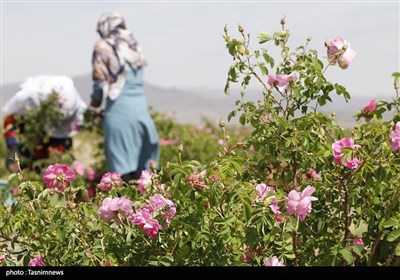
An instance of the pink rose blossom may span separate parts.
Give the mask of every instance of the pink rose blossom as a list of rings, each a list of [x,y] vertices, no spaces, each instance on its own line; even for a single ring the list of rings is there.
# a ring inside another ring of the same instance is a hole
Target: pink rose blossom
[[[151,183],[152,173],[151,171],[146,169],[147,170],[143,170],[140,177],[137,181],[137,188],[141,194],[146,194],[147,192],[145,187],[149,184]]]
[[[294,72],[289,75],[283,74],[269,74],[268,77],[268,84],[271,86],[275,86],[281,91],[286,90],[289,86],[291,81],[295,83],[298,79],[299,78],[297,73],[295,72]]]
[[[41,256],[39,255],[29,261],[28,266],[45,266],[45,264]]]
[[[89,181],[93,181],[95,179],[96,175],[96,170],[95,172],[94,168],[90,167],[87,167],[86,170],[86,174]]]
[[[114,198],[114,199],[108,197],[104,199],[102,203],[102,206],[99,208],[98,213],[101,218],[102,219],[106,221],[110,221],[115,217],[116,213],[114,209],[118,208],[116,206],[117,199]]]
[[[75,170],[78,175],[83,176],[85,172],[85,168],[83,164],[78,161],[74,161],[72,165],[72,166]]]
[[[393,152],[400,152],[400,122],[397,122],[396,125],[395,129],[392,131],[391,131],[389,135],[391,139],[391,148]]]
[[[155,211],[159,209],[163,209],[167,205],[166,210],[168,210],[169,211],[164,211],[164,213],[166,217],[166,222],[169,224],[176,213],[176,209],[175,205],[171,200],[167,199],[163,196],[160,194],[156,194],[150,198],[150,204],[153,210]]]
[[[133,215],[131,215],[130,221],[135,224],[142,228],[149,237],[154,238],[156,237],[158,233],[161,228],[161,226],[158,221],[151,216],[152,210],[149,206],[146,206],[141,209],[137,210]]]
[[[119,173],[115,172],[106,172],[102,177],[100,183],[96,186],[100,189],[104,191],[109,191],[114,187],[119,187],[122,183],[121,175]]]
[[[125,197],[120,197],[117,201],[118,210],[120,214],[124,217],[126,217],[133,212],[132,207],[132,201],[131,201]]]
[[[353,246],[356,245],[360,245],[364,247],[365,247],[365,245],[362,239],[363,238],[357,237],[353,240],[352,246],[353,244]]]
[[[356,51],[355,53],[350,47],[350,45],[347,41],[337,37],[337,38],[331,41],[327,46],[327,50],[328,60],[331,65],[335,65],[336,63],[340,66],[339,67],[343,69],[347,69],[348,67],[353,61],[356,55]]]
[[[18,195],[19,191],[19,186],[15,186],[12,190],[12,192],[13,196],[14,196]]]
[[[360,147],[359,145],[355,145],[353,139],[351,138],[341,138],[343,139],[337,141],[332,144],[333,151],[334,161],[337,165],[341,165],[343,161],[341,161],[343,156],[342,152],[343,148],[350,148],[352,149]],[[356,157],[352,158],[354,159],[346,158],[343,164],[345,167],[354,169],[357,168],[360,162],[359,161]]]
[[[204,180],[206,173],[206,171],[204,170],[199,173],[192,173],[188,179],[190,184],[195,187],[201,190],[203,190],[204,189],[206,185]]]
[[[281,212],[280,210],[275,196],[271,196],[270,199],[270,204],[269,206],[273,213],[276,221],[279,222],[283,221],[283,218],[280,216]]]
[[[366,121],[369,121],[373,116],[373,114],[376,110],[376,103],[375,99],[371,99],[368,104],[362,108],[361,112],[362,116],[363,117],[364,117]]]
[[[222,139],[219,139],[218,141],[218,145],[222,147],[226,146],[226,141]]]
[[[147,235],[152,238],[156,238],[159,231],[161,229],[161,225],[159,223],[156,219],[151,218],[146,221],[146,222],[143,226],[143,228]]]
[[[98,213],[101,218],[102,219],[106,221],[111,221],[113,218],[118,223],[122,222],[118,219],[116,219],[118,213],[120,213],[122,217],[127,217],[133,212],[132,207],[132,201],[131,201],[125,197],[121,197],[113,198],[108,197],[103,200],[102,204],[103,205],[99,208]]]
[[[5,261],[6,257],[5,255],[0,255],[0,262],[1,262]]]
[[[256,201],[260,201],[264,200],[267,196],[269,192],[275,192],[273,188],[273,187],[268,186],[263,183],[256,185],[257,196]]]
[[[303,178],[306,179],[320,180],[321,178],[320,173],[317,173],[313,168],[309,168],[308,172],[304,174]]]
[[[279,259],[275,256],[273,256],[273,257],[269,259],[267,258],[264,259],[264,265],[267,266],[285,266],[283,262],[284,261],[279,261]]]
[[[62,191],[67,187],[69,186],[69,184],[74,178],[75,177],[74,170],[68,166],[61,164],[56,163],[58,164],[51,165],[50,164],[44,173],[44,174],[42,178],[48,188],[55,189]]]
[[[312,201],[314,201],[318,200],[318,199],[310,195],[315,191],[315,188],[311,186],[307,186],[301,193],[295,190],[290,191],[286,199],[287,201],[287,211],[289,214],[293,214],[299,217],[299,218],[302,222],[311,211],[312,209]]]
[[[361,109],[364,111],[366,111],[371,112],[376,110],[376,101],[377,100],[374,99],[370,100],[368,104]]]

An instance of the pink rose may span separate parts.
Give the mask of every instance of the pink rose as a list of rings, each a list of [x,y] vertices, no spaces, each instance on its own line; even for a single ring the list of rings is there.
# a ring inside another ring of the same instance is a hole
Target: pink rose
[[[353,139],[351,138],[342,138],[342,139],[335,142],[332,145],[334,160],[334,161],[337,165],[341,165],[342,163],[342,159],[343,155],[342,150],[345,148],[350,148],[352,149],[360,147],[359,145],[355,145]],[[356,157],[352,158],[354,159],[346,158],[343,164],[345,167],[353,169],[357,168],[360,162],[359,161]]]
[[[154,211],[150,208],[151,207],[147,205],[141,209],[137,210],[136,213],[132,214],[130,219],[131,223],[133,223],[137,225],[144,230],[147,235],[152,238],[156,238],[157,235],[161,226],[157,220],[153,218],[151,214]]]
[[[39,255],[29,261],[28,266],[45,266],[44,262],[41,256]]]
[[[320,180],[321,178],[320,173],[317,173],[313,168],[309,168],[308,172],[304,174],[303,178],[306,179]]]
[[[356,51],[355,53],[350,47],[350,45],[347,41],[337,37],[337,38],[331,41],[327,46],[327,50],[328,60],[331,65],[335,65],[336,63],[340,66],[339,67],[343,69],[347,69],[348,67],[353,61],[356,55]]]
[[[270,199],[270,204],[269,206],[273,213],[276,221],[279,222],[283,221],[283,218],[280,216],[281,212],[275,196],[271,196]]]
[[[272,74],[268,75],[268,84],[271,86],[275,86],[281,91],[286,90],[289,86],[291,81],[294,82],[298,80],[298,74],[295,72],[294,72],[289,75],[283,74]]]
[[[315,191],[315,188],[311,186],[307,186],[301,193],[295,190],[290,191],[286,199],[287,201],[287,211],[289,214],[293,214],[299,217],[299,218],[302,222],[311,211],[312,209],[312,201],[314,201],[318,200],[318,199],[310,195]]]
[[[389,135],[391,139],[391,148],[393,152],[400,152],[400,122],[397,122],[396,125],[395,129],[392,131],[391,131]]]
[[[279,259],[275,256],[273,256],[273,257],[269,259],[267,258],[264,259],[264,265],[267,266],[285,266],[283,262],[284,261],[279,261]]]
[[[93,181],[95,179],[96,175],[96,171],[93,169],[95,168],[89,167],[87,168],[86,169],[86,174],[89,181]]]
[[[70,181],[74,180],[75,174],[73,169],[68,166],[61,164],[56,164],[52,165],[49,165],[44,174],[42,178],[48,188],[56,189],[60,191],[63,191],[67,186],[68,188]]]
[[[19,186],[15,186],[12,190],[12,192],[13,196],[14,196],[18,195],[19,191]]]
[[[376,101],[377,100],[373,99],[371,100],[370,100],[368,104],[361,109],[364,111],[371,112],[376,110]]]
[[[159,209],[163,209],[165,206],[168,211],[164,212],[166,218],[166,222],[169,224],[176,213],[176,209],[175,205],[171,200],[167,199],[163,196],[160,194],[156,194],[150,198],[150,204],[153,210],[155,211]]]
[[[204,170],[199,173],[195,173],[195,172],[190,175],[188,179],[189,183],[193,186],[201,190],[203,190],[204,189],[206,185],[204,180],[206,173],[206,171]]]
[[[140,177],[137,181],[137,187],[139,191],[142,194],[146,194],[147,192],[145,187],[151,183],[152,173],[151,171],[146,169],[147,170],[143,170]]]
[[[353,240],[352,246],[353,244],[353,246],[356,245],[360,245],[364,247],[365,247],[365,245],[362,239],[363,238],[357,237]]]
[[[269,192],[275,192],[273,188],[273,187],[268,186],[263,183],[256,185],[257,196],[256,201],[260,201],[264,200],[267,196]]]
[[[119,198],[116,203],[118,208],[119,213],[124,217],[126,217],[133,212],[132,207],[132,201],[131,201],[125,197],[123,197],[123,196]]]
[[[1,262],[5,261],[6,257],[5,255],[0,255],[0,262]]]
[[[373,114],[376,110],[376,103],[375,99],[371,99],[368,104],[362,108],[361,112],[363,117],[368,121],[372,118]]]
[[[78,175],[83,176],[85,171],[85,168],[83,164],[78,161],[74,161],[72,165]]]
[[[121,175],[119,173],[115,172],[106,172],[102,177],[100,183],[96,186],[100,189],[104,191],[109,191],[114,187],[119,187],[122,183]]]
[[[106,221],[110,221],[115,217],[116,213],[115,209],[118,209],[117,205],[116,207],[117,200],[108,197],[104,199],[102,203],[102,206],[99,208],[98,213],[101,218],[102,219]]]
[[[98,213],[101,218],[102,219],[106,221],[110,221],[114,218],[118,225],[121,221],[117,218],[117,214],[120,213],[122,217],[127,217],[133,212],[132,207],[132,201],[131,201],[125,197],[121,196],[123,197],[111,198],[105,198],[102,203],[102,206],[99,208]]]

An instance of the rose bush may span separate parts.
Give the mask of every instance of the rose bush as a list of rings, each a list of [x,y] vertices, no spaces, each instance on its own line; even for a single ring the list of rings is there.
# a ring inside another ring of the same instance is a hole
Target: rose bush
[[[367,122],[359,122],[348,135],[335,121],[334,117],[322,114],[317,108],[331,101],[332,94],[342,95],[347,101],[351,97],[344,86],[328,81],[324,74],[329,66],[334,71],[345,69],[349,72],[356,56],[347,41],[338,38],[327,44],[327,59],[321,61],[317,51],[310,48],[310,39],[293,50],[287,44],[290,36],[285,20],[281,20],[281,30],[274,33],[262,32],[257,36],[261,45],[271,42],[281,50],[281,58],[276,62],[265,47],[250,51],[250,35],[239,25],[239,38],[232,38],[226,27],[224,38],[233,63],[229,70],[225,89],[227,93],[237,91],[244,97],[249,83],[254,80],[261,88],[258,102],[239,100],[227,120],[238,115],[240,124],[251,128],[251,135],[239,141],[230,136],[223,121],[219,123],[222,137],[215,137],[214,146],[206,147],[211,158],[192,158],[185,156],[187,145],[179,145],[168,152],[169,156],[143,173],[139,180],[128,183],[121,182],[118,174],[104,174],[100,182],[96,183],[96,196],[85,200],[80,199],[79,193],[87,192],[87,179],[80,168],[58,162],[53,163],[44,174],[28,180],[23,171],[11,176],[10,183],[19,185],[19,191],[11,207],[0,209],[0,240],[0,254],[4,259],[1,264],[12,265],[20,261],[25,265],[209,265],[264,265],[268,266],[329,265],[400,265],[400,209],[399,98],[399,73],[394,73],[396,98],[391,102],[377,101],[373,110],[362,108],[356,115],[359,119],[366,110],[372,118]],[[383,112],[393,113],[392,120],[382,121]],[[181,135],[170,135],[164,139],[175,139]],[[241,88],[233,87],[237,82]]]

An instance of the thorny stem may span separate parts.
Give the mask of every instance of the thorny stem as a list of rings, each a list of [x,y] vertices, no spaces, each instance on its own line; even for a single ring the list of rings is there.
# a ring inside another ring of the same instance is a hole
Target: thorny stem
[[[265,91],[269,93],[268,88],[261,78],[260,77],[254,70],[251,65],[250,58],[247,54],[246,56],[246,61],[247,65],[246,65],[249,70],[250,70],[250,74],[252,74],[262,85]],[[243,34],[244,41],[247,49],[249,44],[249,40],[246,40],[246,39]],[[278,103],[276,99],[273,95],[269,94],[268,94],[271,99],[276,103]],[[238,56],[239,60],[241,60],[240,56],[239,58]]]
[[[171,255],[174,255],[175,252],[178,247],[178,245],[180,241],[180,235],[178,235],[176,239],[176,241],[173,248],[171,252]]]
[[[344,189],[344,228],[344,244],[345,244],[347,239],[348,239],[350,234],[349,225],[349,218],[348,214],[349,208],[349,190],[347,185],[346,183],[343,185]]]
[[[296,153],[294,152],[292,152],[292,161],[293,165],[292,163],[293,169],[293,182],[295,188],[297,185],[297,177],[296,179],[297,168]]]

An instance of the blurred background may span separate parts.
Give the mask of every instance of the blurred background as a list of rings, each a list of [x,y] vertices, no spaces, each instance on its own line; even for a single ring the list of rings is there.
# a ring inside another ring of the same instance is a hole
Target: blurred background
[[[253,49],[258,47],[257,34],[262,31],[274,32],[280,29],[280,19],[285,16],[291,33],[290,46],[295,47],[304,43],[307,37],[311,37],[310,48],[317,49],[322,59],[326,52],[324,42],[339,36],[350,42],[351,46],[357,53],[355,61],[346,71],[332,66],[326,73],[328,78],[345,86],[353,97],[348,104],[338,97],[333,104],[327,105],[324,110],[336,112],[338,122],[347,127],[354,125],[354,112],[367,104],[370,99],[391,99],[394,95],[392,73],[400,69],[399,49],[400,7],[398,2],[351,2],[337,1],[333,2],[285,1],[276,2],[244,1],[237,2],[225,1],[137,1],[133,2],[91,1],[78,2],[66,1],[1,1],[1,106],[17,91],[19,83],[30,76],[44,74],[66,75],[72,77],[84,100],[88,102],[91,91],[91,57],[94,44],[97,39],[96,26],[99,16],[106,11],[117,11],[124,16],[128,27],[143,47],[149,65],[145,73],[146,92],[150,106],[157,112],[164,112],[178,122],[199,124],[204,116],[216,122],[234,108],[234,102],[239,96],[239,90],[233,89],[230,96],[226,96],[223,91],[231,60],[222,37],[225,24],[233,37],[237,35],[238,24],[242,25],[247,33],[251,33]],[[246,98],[255,99],[260,98],[259,85],[253,81]],[[264,45],[277,61],[279,53],[273,42]]]

